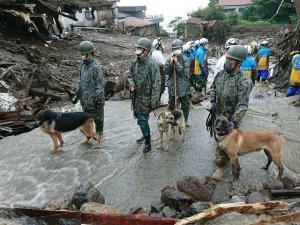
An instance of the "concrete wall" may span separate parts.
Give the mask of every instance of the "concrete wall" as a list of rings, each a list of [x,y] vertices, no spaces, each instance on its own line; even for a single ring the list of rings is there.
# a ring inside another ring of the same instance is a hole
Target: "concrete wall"
[[[256,25],[252,24],[250,25],[235,25],[231,26],[231,32],[241,32],[241,30],[244,30],[244,32],[279,32],[280,28],[283,27],[285,28],[287,25],[291,31],[296,26],[289,24],[288,25],[282,24],[268,24]]]

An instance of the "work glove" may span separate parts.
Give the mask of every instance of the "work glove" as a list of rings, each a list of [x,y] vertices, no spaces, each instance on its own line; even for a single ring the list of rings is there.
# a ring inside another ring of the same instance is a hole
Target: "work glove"
[[[171,61],[170,61],[172,65],[176,64],[178,62],[178,58],[176,56],[172,56],[171,59]]]
[[[72,98],[71,102],[74,104],[76,104],[77,103],[79,99],[77,95],[76,95]]]

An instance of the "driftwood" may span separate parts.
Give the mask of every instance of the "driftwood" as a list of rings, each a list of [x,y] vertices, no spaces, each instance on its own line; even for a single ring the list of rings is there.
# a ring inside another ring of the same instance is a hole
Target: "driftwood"
[[[269,202],[253,203],[255,204],[238,203],[218,204],[207,210],[194,216],[183,219],[175,223],[175,225],[184,225],[207,220],[212,219],[223,214],[230,212],[247,213],[251,213],[264,212],[270,210],[274,210],[286,208],[288,204],[282,201],[267,201]]]
[[[275,224],[279,223],[295,221],[299,221],[300,216],[300,212],[294,212],[296,213],[292,213],[285,215],[273,218],[267,219],[263,219],[265,220],[258,222],[260,223],[250,224],[253,225],[260,225]]]
[[[0,79],[4,79],[6,75],[7,75],[9,71],[13,71],[11,70],[18,64],[15,64],[13,65],[8,68],[1,74]]]

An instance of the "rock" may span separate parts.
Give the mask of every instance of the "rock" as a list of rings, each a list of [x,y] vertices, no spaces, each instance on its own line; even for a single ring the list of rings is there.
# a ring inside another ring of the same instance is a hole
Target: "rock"
[[[190,206],[193,202],[192,198],[180,192],[174,188],[169,186],[166,186],[161,192],[161,202],[162,202],[167,206],[169,206],[175,209],[180,212],[180,211],[185,210]]]
[[[173,209],[168,206],[166,206],[162,209],[162,213],[163,217],[170,217],[175,218],[177,213],[176,214],[176,210]]]
[[[83,204],[89,202],[94,202],[103,204],[105,203],[105,199],[104,198],[100,192],[91,182],[88,182],[84,184],[82,183],[75,188],[75,190],[74,194],[72,198],[72,203],[77,207],[75,208],[80,209]]]
[[[160,202],[157,202],[151,203],[151,206],[150,213],[157,213],[161,211],[163,209],[164,205],[163,203],[159,201]]]
[[[252,203],[265,202],[265,199],[263,195],[259,192],[254,192],[250,194],[247,199],[246,203],[250,204]]]
[[[138,206],[130,208],[129,213],[130,214],[145,214],[145,212],[144,208],[140,206]]]
[[[55,199],[51,200],[47,203],[46,203],[44,207],[42,207],[43,209],[52,210],[73,210],[73,208],[72,199],[70,197],[66,196],[62,196]]]
[[[283,182],[283,187],[286,188],[290,189],[288,188],[294,188],[295,186],[295,182],[291,179],[287,177],[282,177],[281,180],[282,184]]]
[[[266,189],[282,189],[283,187],[283,182],[279,180],[272,180],[268,182],[263,184],[263,187]]]
[[[201,201],[194,203],[191,205],[190,206],[185,212],[186,213],[181,213],[186,217],[188,217],[202,212],[210,208],[211,206],[211,204],[207,202]]]
[[[87,202],[89,203],[85,203],[81,206],[80,211],[83,212],[101,213],[106,214],[122,214],[122,211],[118,209],[113,207],[114,206],[106,205],[102,204],[93,202]]]
[[[193,202],[202,201],[210,201],[211,199],[216,185],[212,183],[211,179],[205,176],[184,176],[177,181],[177,187],[179,191],[193,198]]]
[[[243,195],[243,197],[236,195],[232,196],[232,197],[229,201],[230,203],[245,202],[245,198]]]
[[[236,195],[240,196],[244,196],[248,195],[253,192],[257,191],[257,189],[253,184],[248,182],[249,181],[242,180],[238,180],[234,182],[233,181],[232,189],[233,187],[233,191],[232,192]]]
[[[232,187],[232,183],[231,182],[221,181],[223,182],[219,182],[217,185],[211,200],[213,203],[217,203],[224,202],[229,200],[231,196]]]

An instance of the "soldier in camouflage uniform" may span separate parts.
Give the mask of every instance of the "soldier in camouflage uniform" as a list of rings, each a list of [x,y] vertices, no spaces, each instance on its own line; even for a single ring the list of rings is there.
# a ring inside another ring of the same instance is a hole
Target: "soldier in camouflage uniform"
[[[231,125],[230,129],[234,128],[238,128],[245,113],[248,107],[250,93],[252,89],[252,81],[240,69],[242,62],[246,58],[247,52],[246,48],[240,45],[235,45],[230,48],[226,54],[226,61],[224,65],[224,70],[218,73],[215,78],[211,87],[211,107],[216,110],[216,116],[225,115],[229,120]],[[216,150],[215,158],[214,162],[218,167],[217,171],[211,176],[216,179],[222,179],[225,174],[225,167],[229,159],[225,152],[218,146]]]
[[[93,44],[89,41],[84,41],[80,43],[79,50],[83,61],[80,68],[80,73],[79,80],[76,91],[75,96],[72,101],[75,105],[79,99],[82,106],[84,112],[87,112],[93,115],[95,120],[96,126],[96,132],[101,136],[103,135],[104,117],[104,106],[105,102],[104,83],[104,75],[105,71],[102,65],[98,60],[94,58],[94,53],[95,49]]]
[[[168,110],[175,110],[175,103],[174,80],[174,67],[176,72],[176,93],[181,104],[181,108],[186,122],[186,126],[191,126],[188,122],[190,103],[189,95],[190,82],[189,80],[191,76],[190,63],[188,58],[182,54],[182,40],[177,39],[172,42],[172,46],[173,56],[167,60],[164,66],[164,71],[168,76],[168,82],[167,80],[168,85],[169,99]]]
[[[138,40],[136,46],[136,51],[137,59],[133,60],[130,67],[128,78],[129,85],[130,91],[133,95],[132,104],[132,108],[134,112],[134,116],[137,118],[137,122],[140,127],[143,137],[138,139],[137,142],[141,144],[144,140],[144,147],[143,151],[145,154],[151,152],[151,145],[150,128],[148,123],[149,117],[150,112],[158,106],[159,102],[161,84],[161,80],[160,73],[158,65],[154,59],[150,55],[151,45],[151,41],[146,38],[142,38]]]

